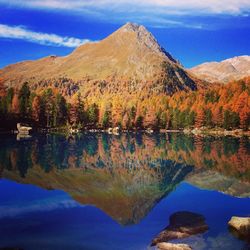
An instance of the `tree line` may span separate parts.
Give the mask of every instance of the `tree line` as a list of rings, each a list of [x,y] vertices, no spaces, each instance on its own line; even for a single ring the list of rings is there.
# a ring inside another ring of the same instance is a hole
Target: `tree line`
[[[224,85],[216,85],[212,88],[189,92],[179,92],[171,96],[162,94],[154,95],[141,94],[135,93],[127,96],[111,95],[105,95],[101,98],[83,98],[78,90],[73,96],[66,98],[54,88],[49,88],[37,93],[31,91],[28,82],[25,82],[19,90],[12,88],[6,89],[0,93],[0,111],[1,125],[16,121],[26,121],[31,122],[35,126],[51,128],[52,127],[60,127],[68,125],[80,128],[101,128],[105,129],[109,127],[119,126],[124,129],[143,129],[147,128],[158,129],[174,129],[197,128],[205,127],[210,128],[223,128],[228,130],[232,129],[241,128],[248,131],[250,124],[250,77]]]

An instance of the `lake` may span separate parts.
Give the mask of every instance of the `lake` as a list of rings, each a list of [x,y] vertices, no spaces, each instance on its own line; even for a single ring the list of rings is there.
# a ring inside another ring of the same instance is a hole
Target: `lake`
[[[87,133],[73,136],[37,134],[28,139],[16,138],[16,135],[0,135],[0,248],[33,249],[61,249],[112,249],[116,250],[123,249],[155,249],[149,246],[153,239],[168,225],[170,216],[177,211],[188,211],[203,215],[209,228],[208,232],[173,242],[186,242],[195,249],[248,249],[247,243],[238,239],[229,231],[227,223],[233,215],[240,216],[250,215],[250,142],[248,138],[190,136],[178,133],[149,135],[140,133],[133,133],[117,135]]]

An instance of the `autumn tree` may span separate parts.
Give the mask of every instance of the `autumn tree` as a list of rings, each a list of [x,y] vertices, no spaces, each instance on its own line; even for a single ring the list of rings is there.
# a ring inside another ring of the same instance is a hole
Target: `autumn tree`
[[[250,125],[250,111],[248,107],[247,106],[246,104],[240,111],[239,114],[240,122],[240,126],[243,130],[247,130]]]
[[[11,108],[11,112],[14,114],[18,114],[19,112],[19,100],[18,95],[19,94],[15,93],[12,100]]]
[[[32,119],[37,122],[38,122],[40,118],[41,106],[41,101],[39,96],[35,96],[33,99],[32,104]]]
[[[156,113],[154,108],[150,107],[152,108],[148,108],[148,111],[147,109],[146,114],[143,121],[143,126],[146,128],[157,128],[158,126],[158,121]]]
[[[203,108],[200,108],[197,112],[195,120],[195,127],[199,128],[205,125],[205,113]]]
[[[78,116],[76,104],[73,103],[72,105],[72,103],[68,105],[68,119],[70,124],[74,126],[76,126],[76,125],[78,121]]]
[[[216,108],[212,110],[212,121],[214,125],[218,127],[222,127],[223,123],[223,109],[220,105],[220,107],[216,107]]]
[[[112,110],[112,122],[113,126],[121,126],[122,120],[124,113],[123,107],[122,106],[119,100],[116,99],[114,103],[113,101]]]
[[[123,129],[131,129],[132,128],[131,119],[128,113],[129,112],[125,112],[125,113],[122,120],[122,124],[121,124]]]

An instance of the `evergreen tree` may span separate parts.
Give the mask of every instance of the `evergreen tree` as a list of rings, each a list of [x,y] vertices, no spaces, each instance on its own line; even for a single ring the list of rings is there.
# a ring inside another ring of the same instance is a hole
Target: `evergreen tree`
[[[133,106],[132,106],[129,113],[129,120],[131,124],[131,126],[133,126],[135,122],[136,114],[136,108]]]
[[[194,126],[195,122],[195,112],[193,111],[189,112],[191,111],[187,111],[186,116],[185,123],[185,127],[190,128],[192,128]]]
[[[135,127],[141,129],[143,126],[143,117],[140,115],[139,115],[136,120],[135,125]]]
[[[159,127],[164,129],[166,128],[167,118],[166,112],[161,112],[157,114],[157,116]]]
[[[43,94],[41,98],[41,113],[40,118],[39,120],[47,127],[51,127],[53,124],[53,117],[55,110],[53,95],[52,89],[49,88],[43,92]]]
[[[6,103],[7,111],[10,113],[11,112],[12,102],[14,95],[14,90],[13,88],[9,88],[7,91],[6,99]]]
[[[229,110],[225,110],[224,112],[224,116],[223,127],[228,130],[231,129],[238,128],[240,124],[240,120],[239,115],[235,112],[233,112]]]
[[[91,104],[87,111],[88,121],[88,122],[90,125],[91,126],[96,126],[98,122],[99,113],[99,109],[97,105],[98,104],[92,103],[94,104]]]
[[[77,114],[77,122],[81,124],[85,123],[86,122],[86,118],[84,108],[84,102],[82,100],[80,92],[79,92],[77,96],[76,110]]]
[[[24,117],[28,116],[30,106],[29,103],[30,93],[31,95],[30,90],[28,83],[29,82],[25,82],[22,86],[19,92],[19,98],[20,114],[21,114],[23,118]]]
[[[107,109],[104,113],[102,121],[102,127],[105,128],[109,128],[107,127],[111,126],[111,112],[108,110]]]
[[[61,94],[57,94],[55,100],[54,108],[53,113],[53,126],[62,125],[64,125],[66,123],[67,117],[67,105],[66,100]]]
[[[205,115],[204,121],[204,125],[207,127],[211,127],[213,126],[212,119],[212,113],[210,109],[205,109],[204,112],[204,117]]]

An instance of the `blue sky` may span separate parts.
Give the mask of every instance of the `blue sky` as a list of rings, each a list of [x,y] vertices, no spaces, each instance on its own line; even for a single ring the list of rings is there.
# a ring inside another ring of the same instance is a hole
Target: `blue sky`
[[[0,0],[0,67],[23,60],[35,59],[50,55],[66,55],[79,45],[88,42],[101,40],[113,32],[122,25],[129,21],[138,23],[147,27],[157,39],[159,43],[186,67],[191,67],[206,61],[218,61],[238,55],[250,55],[250,0],[208,0],[204,1],[192,0],[153,0],[136,0],[132,1],[124,0],[29,0]]]

